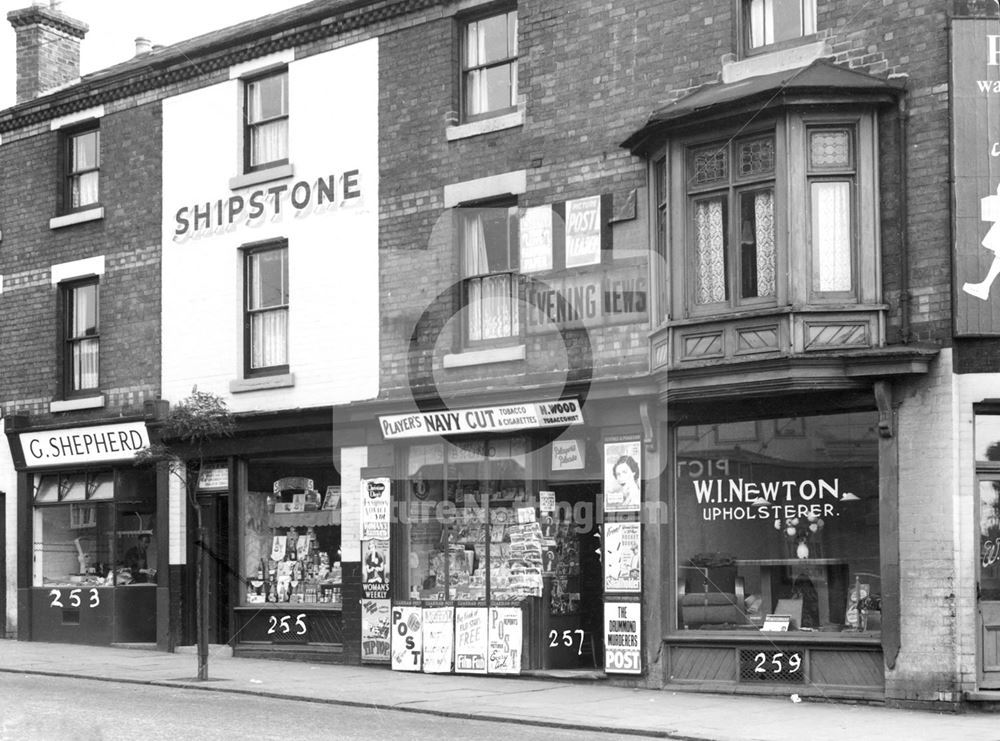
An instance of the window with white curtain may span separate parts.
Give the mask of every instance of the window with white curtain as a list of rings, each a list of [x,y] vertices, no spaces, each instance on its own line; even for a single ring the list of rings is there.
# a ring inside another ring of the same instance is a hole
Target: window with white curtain
[[[69,397],[95,392],[99,385],[100,340],[99,335],[99,284],[96,277],[61,284],[64,328],[64,379],[65,395]]]
[[[245,341],[245,372],[247,376],[283,373],[288,371],[288,320],[289,298],[288,259],[287,243],[282,241],[248,249],[245,254],[246,297],[244,329]]]
[[[742,4],[742,16],[745,44],[748,49],[752,50],[795,39],[810,36],[816,33],[816,0],[739,0]]]
[[[83,130],[71,131],[65,135],[65,171],[66,177],[64,199],[65,211],[71,211],[89,207],[99,202],[100,134],[99,129],[91,126]]]
[[[248,172],[288,163],[289,157],[288,70],[282,71],[246,81],[245,86],[245,167]]]
[[[853,134],[852,129],[840,128],[813,127],[808,129],[810,190],[812,267],[812,292],[817,293],[845,293],[853,290],[853,243],[852,206],[855,165]]]
[[[516,206],[497,206],[459,209],[459,231],[466,319],[465,326],[465,338],[469,343],[513,337],[519,335],[518,286],[518,243]]]
[[[715,142],[690,149],[688,157],[689,167],[688,191],[693,221],[691,228],[694,304],[703,307],[773,303],[776,297],[775,202],[775,138],[773,134]]]
[[[506,112],[517,106],[518,75],[517,10],[512,10],[474,19],[465,24],[462,55],[463,111],[466,120]]]

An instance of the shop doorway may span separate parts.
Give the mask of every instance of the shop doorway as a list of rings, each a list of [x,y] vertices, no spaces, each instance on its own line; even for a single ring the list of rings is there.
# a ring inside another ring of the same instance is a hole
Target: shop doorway
[[[204,561],[208,611],[207,630],[207,640],[209,644],[227,644],[230,637],[230,594],[236,575],[230,566],[229,514],[229,498],[227,492],[199,497],[205,534],[205,544],[196,543],[196,557],[201,557],[202,546],[206,557]]]
[[[1000,475],[979,475],[978,487],[977,515],[979,535],[978,581],[977,585],[980,634],[980,689],[1000,688]]]
[[[603,666],[603,577],[601,567],[599,529],[596,522],[601,484],[592,482],[553,484],[548,488],[555,492],[556,508],[551,524],[542,512],[543,537],[551,534],[543,554],[546,559],[543,600],[543,625],[545,632],[543,644],[545,669],[582,670],[600,670]]]

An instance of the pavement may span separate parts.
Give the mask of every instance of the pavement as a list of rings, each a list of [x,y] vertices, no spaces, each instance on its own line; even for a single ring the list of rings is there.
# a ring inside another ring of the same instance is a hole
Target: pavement
[[[1000,718],[990,713],[959,714],[889,708],[879,705],[847,704],[786,697],[767,697],[624,688],[607,682],[514,677],[510,678],[409,673],[373,665],[354,666],[232,657],[228,647],[211,647],[207,680],[197,680],[197,655],[189,652],[168,653],[138,648],[100,647],[0,640],[0,671],[185,688],[224,693],[234,693],[471,719],[576,729],[582,738],[599,738],[608,731],[657,738],[722,741],[864,741],[868,739],[909,739],[952,741],[963,737],[980,741],[1000,740]]]

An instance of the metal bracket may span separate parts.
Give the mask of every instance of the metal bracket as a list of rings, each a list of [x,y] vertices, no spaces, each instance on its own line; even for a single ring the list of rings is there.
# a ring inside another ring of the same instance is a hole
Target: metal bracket
[[[656,451],[655,427],[654,421],[655,409],[651,409],[649,400],[640,400],[638,406],[639,414],[643,430],[643,442],[647,452],[652,452]]]
[[[890,381],[881,380],[874,383],[874,393],[879,415],[878,424],[878,433],[880,437],[888,439],[893,437],[895,433],[895,412],[892,402],[892,386]]]

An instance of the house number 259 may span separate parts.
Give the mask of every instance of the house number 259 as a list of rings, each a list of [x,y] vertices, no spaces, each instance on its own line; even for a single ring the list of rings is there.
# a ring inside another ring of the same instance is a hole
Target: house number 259
[[[50,607],[62,608],[66,607],[77,608],[84,604],[84,600],[86,600],[86,606],[93,608],[99,607],[100,599],[99,591],[95,588],[91,588],[87,590],[77,588],[69,590],[66,604],[63,603],[63,598],[62,591],[58,589],[51,589],[49,595],[51,598]],[[81,597],[84,592],[85,596]]]
[[[758,674],[764,674],[769,673],[778,674],[785,672],[793,674],[799,671],[803,662],[800,653],[768,652],[758,652],[754,658],[754,671]]]

